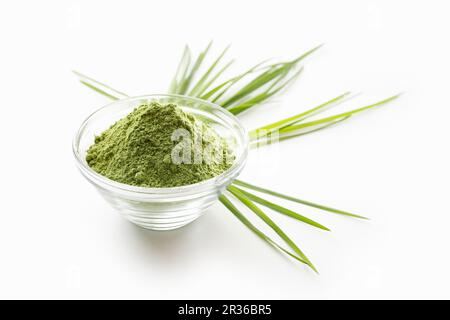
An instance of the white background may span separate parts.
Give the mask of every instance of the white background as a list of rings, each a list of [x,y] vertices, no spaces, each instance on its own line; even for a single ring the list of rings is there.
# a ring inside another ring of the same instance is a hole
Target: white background
[[[10,1],[0,4],[0,67],[1,107],[0,298],[421,298],[450,298],[449,211],[449,101],[450,47],[448,38],[450,9],[447,1],[277,1]],[[232,42],[229,56],[239,59],[232,70],[238,72],[266,58],[289,59],[320,43],[326,43],[323,48],[305,61],[305,72],[290,90],[270,104],[256,108],[240,118],[249,129],[314,106],[348,90],[362,93],[354,99],[330,112],[361,106],[399,92],[405,92],[401,99],[389,105],[356,117],[337,127],[257,151],[242,174],[246,180],[300,197],[369,216],[370,222],[358,221],[283,202],[291,208],[318,220],[332,229],[332,233],[322,232],[275,213],[269,213],[304,250],[319,269],[320,276],[277,253],[256,237],[218,203],[191,225],[173,232],[159,233],[142,230],[125,221],[108,206],[76,170],[71,149],[71,140],[84,118],[108,100],[79,84],[70,71],[77,69],[132,95],[164,92],[174,72],[184,44],[188,42],[197,53],[211,38],[215,40],[215,52]]]

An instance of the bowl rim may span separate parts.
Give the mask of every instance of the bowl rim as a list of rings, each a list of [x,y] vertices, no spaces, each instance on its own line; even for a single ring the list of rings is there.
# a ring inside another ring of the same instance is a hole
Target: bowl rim
[[[198,194],[211,188],[220,186],[235,178],[243,168],[246,162],[249,148],[249,137],[247,132],[238,118],[233,114],[219,105],[205,100],[184,95],[174,94],[144,94],[146,95],[132,96],[111,102],[93,111],[82,123],[72,141],[72,150],[78,166],[82,173],[92,182],[96,184],[101,184],[105,187],[122,191],[156,196],[161,195],[180,195],[189,194],[193,191]],[[78,150],[78,145],[83,132],[86,127],[92,119],[99,113],[119,103],[123,103],[129,101],[159,97],[178,98],[192,101],[204,104],[223,114],[239,128],[239,133],[243,142],[243,150],[230,168],[218,175],[209,179],[193,184],[174,187],[154,188],[135,186],[115,181],[104,176],[96,172],[84,162],[82,156]]]

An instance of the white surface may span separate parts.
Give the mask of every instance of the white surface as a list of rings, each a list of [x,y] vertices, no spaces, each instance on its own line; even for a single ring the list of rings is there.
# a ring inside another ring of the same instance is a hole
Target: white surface
[[[450,48],[448,38],[450,26],[448,1],[272,1],[163,1],[158,2],[130,1],[26,1],[2,2],[0,9],[1,48],[0,83],[2,90],[1,152],[0,298],[450,298],[449,211],[449,124],[450,113],[448,86]],[[370,216],[371,222],[355,221],[293,204],[289,206],[322,222],[332,229],[332,233],[321,232],[276,214],[271,214],[301,246],[321,272],[319,276],[275,252],[252,234],[219,204],[199,220],[185,228],[169,233],[146,232],[135,227],[114,213],[77,171],[72,159],[71,140],[82,120],[96,108],[106,103],[106,99],[81,86],[69,70],[78,69],[130,94],[159,93],[166,89],[186,42],[199,51],[211,38],[216,42],[216,51],[229,43],[233,44],[230,55],[239,58],[233,71],[238,71],[268,57],[290,58],[320,43],[327,45],[305,62],[306,69],[300,80],[275,103],[250,112],[241,118],[251,128],[318,104],[347,90],[364,93],[334,111],[362,105],[401,91],[407,92],[400,100],[385,107],[365,114],[337,127],[259,151],[243,174],[246,180],[308,199]]]

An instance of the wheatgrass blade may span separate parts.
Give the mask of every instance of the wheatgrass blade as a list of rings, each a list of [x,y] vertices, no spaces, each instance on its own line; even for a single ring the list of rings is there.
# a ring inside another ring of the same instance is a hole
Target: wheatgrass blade
[[[294,66],[290,64],[286,64],[279,67],[270,68],[270,69],[257,76],[241,89],[236,92],[236,93],[224,101],[218,104],[225,108],[231,107],[235,103],[248,96],[265,85],[270,83],[272,81],[277,81],[280,77],[284,77],[289,70]]]
[[[168,93],[173,94],[178,94],[180,89],[180,86],[183,80],[186,76],[188,74],[191,60],[191,53],[189,47],[186,45],[183,52],[182,57],[180,61],[175,74],[169,88]]]
[[[287,195],[268,189],[264,188],[236,179],[233,184],[260,192],[264,193],[291,201],[319,209],[338,214],[356,218],[369,220],[368,218],[363,216],[354,214],[344,211],[315,203]]]
[[[299,248],[282,230],[275,222],[271,219],[257,206],[247,197],[234,186],[230,186],[226,189],[238,199],[253,212],[280,236],[287,245],[292,248],[292,250],[298,254],[302,260],[304,260],[314,271],[318,273],[317,269],[315,267],[312,263],[307,257]]]
[[[249,82],[239,90],[233,95],[226,100],[218,104],[226,108],[231,106],[235,103],[248,96],[257,90],[268,84],[272,81],[277,81],[278,77],[283,77],[292,70],[297,67],[298,63],[321,47],[321,45],[310,50],[291,61],[283,63],[279,63],[268,66],[268,70],[265,71],[259,75]]]
[[[209,80],[209,78],[213,71],[217,66],[228,50],[230,46],[227,46],[221,53],[218,57],[211,65],[207,70],[200,78],[189,93],[189,96],[197,97],[202,95],[212,84],[216,80],[233,62],[233,60],[229,62],[218,72]]]
[[[276,81],[265,91],[249,99],[244,102],[230,108],[228,110],[232,113],[236,115],[247,110],[252,107],[256,105],[261,104],[276,94],[280,91],[285,88],[291,83],[300,75],[304,68],[300,68],[299,70],[285,81],[283,82],[284,77],[281,77]]]
[[[257,148],[268,145],[305,135],[319,131],[333,126],[350,118],[352,116],[347,116],[340,119],[324,124],[313,127],[308,128],[305,130],[299,130],[295,132],[288,133],[278,134],[276,139],[271,140],[271,135],[265,134],[260,137],[258,137],[251,139],[250,146],[252,148]]]
[[[269,134],[274,131],[279,129],[296,123],[321,112],[331,105],[342,100],[350,95],[350,92],[345,92],[347,93],[342,94],[318,106],[290,117],[284,119],[261,127],[254,130],[250,131],[250,136],[254,138],[256,137],[260,137],[262,131],[263,133]]]
[[[304,53],[294,60],[291,62],[295,64],[299,62],[307,57],[322,47],[325,44],[321,44],[317,46]]]
[[[212,44],[212,40],[207,46],[205,50],[199,54],[192,67],[190,70],[182,80],[179,85],[178,92],[180,94],[185,94],[190,86],[191,83],[207,54]]]
[[[225,195],[220,195],[219,199],[226,208],[242,223],[259,237],[273,247],[279,250],[300,262],[304,264],[308,263],[296,255],[293,254],[284,248],[262,232],[247,219],[233,204]]]
[[[356,109],[346,112],[342,113],[332,116],[304,123],[291,125],[284,127],[280,129],[280,134],[288,132],[295,132],[302,129],[309,127],[316,126],[322,124],[329,123],[345,117],[349,116],[380,106],[388,103],[398,98],[401,94],[397,94],[388,98],[367,106]]]
[[[301,136],[316,132],[336,125],[339,123],[344,121],[350,118],[352,116],[347,116],[340,118],[322,125],[320,125],[316,127],[309,128],[306,130],[302,131],[300,130],[296,132],[287,133],[283,133],[278,137],[278,141],[282,141]]]
[[[128,95],[111,87],[88,76],[77,71],[73,70],[72,72],[78,77],[80,82],[84,85],[93,90],[113,100],[117,100],[128,97]]]
[[[199,93],[191,95],[194,97],[198,97],[200,98],[203,93],[210,87],[211,87],[214,82],[233,64],[235,60],[231,60],[226,64],[215,74],[213,76],[201,89]]]
[[[297,213],[291,210],[279,205],[257,196],[256,195],[237,187],[236,188],[251,200],[271,209],[278,212],[291,217],[307,224],[323,230],[330,231],[330,229],[315,221]]]
[[[207,92],[200,97],[201,99],[208,100],[212,102],[215,102],[222,96],[235,84],[247,76],[258,71],[260,71],[260,67],[263,69],[262,65],[268,61],[263,61],[244,72],[223,82]]]

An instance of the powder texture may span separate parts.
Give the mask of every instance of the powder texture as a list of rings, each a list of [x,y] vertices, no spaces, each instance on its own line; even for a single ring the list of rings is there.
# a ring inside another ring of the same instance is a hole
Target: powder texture
[[[100,135],[95,138],[95,142],[87,151],[86,160],[89,166],[98,173],[118,182],[141,187],[174,187],[196,183],[219,175],[230,167],[234,159],[225,140],[218,135],[214,129],[191,114],[185,112],[175,104],[162,104],[155,102],[141,105],[125,117],[118,121]]]

